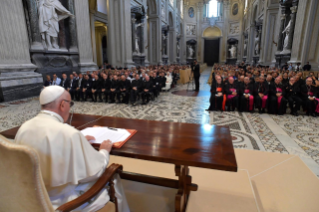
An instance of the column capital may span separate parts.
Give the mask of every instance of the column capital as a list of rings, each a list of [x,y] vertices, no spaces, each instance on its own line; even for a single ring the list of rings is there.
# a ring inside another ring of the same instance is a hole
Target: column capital
[[[292,13],[296,13],[297,12],[297,8],[299,7],[296,6],[291,7],[290,9]]]

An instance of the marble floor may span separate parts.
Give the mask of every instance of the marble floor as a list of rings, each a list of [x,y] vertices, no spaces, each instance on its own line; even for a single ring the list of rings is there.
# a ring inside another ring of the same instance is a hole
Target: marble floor
[[[309,168],[319,177],[319,118],[308,117],[303,115],[296,117],[289,115],[280,116],[254,113],[222,112],[213,112],[209,113],[205,111],[209,104],[209,96],[191,97],[193,96],[180,96],[170,93],[179,90],[186,90],[189,85],[185,85],[180,85],[168,92],[163,92],[155,101],[151,102],[147,105],[130,106],[122,104],[114,104],[83,102],[76,102],[74,109],[75,113],[121,117],[136,119],[141,119],[176,122],[194,123],[208,125],[221,125],[230,127],[233,141],[234,147],[264,151],[298,155]],[[37,98],[31,98],[18,101],[0,104],[0,132],[20,125],[25,121],[33,117],[41,110]],[[209,91],[210,87],[207,83],[211,68],[209,68],[202,73],[200,80],[201,82],[201,90]]]

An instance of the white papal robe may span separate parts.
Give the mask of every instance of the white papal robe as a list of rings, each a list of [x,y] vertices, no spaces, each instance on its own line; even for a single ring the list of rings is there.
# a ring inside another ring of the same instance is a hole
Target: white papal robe
[[[20,128],[15,138],[14,143],[26,145],[35,149],[38,153],[43,180],[47,190],[54,209],[78,197],[88,190],[97,180],[103,173],[109,162],[109,153],[105,150],[96,151],[87,140],[82,133],[73,127],[64,123],[62,117],[55,113],[50,111],[42,110],[37,116],[23,124]],[[96,197],[89,202],[81,206],[73,211],[78,211],[89,212],[101,209],[110,199],[107,190],[103,189]],[[128,212],[129,208],[127,203],[122,185],[121,185],[119,176],[116,173],[115,180],[115,185],[116,195],[120,212]]]

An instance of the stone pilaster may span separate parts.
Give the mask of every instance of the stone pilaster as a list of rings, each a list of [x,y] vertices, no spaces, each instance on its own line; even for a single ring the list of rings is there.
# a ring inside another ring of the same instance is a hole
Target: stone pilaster
[[[79,60],[79,70],[82,72],[97,70],[98,68],[96,64],[93,60],[93,56],[92,43],[90,28],[89,8],[88,1],[86,0],[76,0],[74,5],[75,12],[76,26],[77,38],[78,42]]]
[[[145,16],[143,16],[142,18],[141,16],[141,21],[142,25],[141,26],[140,41],[140,53],[143,54],[144,54],[145,42],[144,35],[145,23],[146,25],[145,20]]]
[[[131,13],[131,17],[132,29],[132,51],[134,55],[134,53],[136,48],[135,43],[136,36],[135,29],[136,25],[135,27],[136,23],[135,14],[133,13]]]
[[[203,16],[203,3],[197,3],[197,11],[196,22],[197,31],[196,29],[197,35],[197,43],[196,54],[195,58],[197,58],[197,61],[201,63],[205,62],[203,60],[204,57],[201,54],[202,43],[203,41],[201,37],[202,29],[201,31]]]
[[[284,36],[282,32],[284,31],[285,26],[286,14],[282,14],[281,16],[281,20],[279,34],[277,48],[277,52],[281,52],[283,49],[283,40]]]
[[[43,80],[42,75],[34,72],[37,67],[30,62],[29,43],[28,36],[22,0],[11,0],[1,4],[0,9],[0,27],[1,31],[0,42],[0,101],[9,101],[39,95],[40,91],[43,86]]]
[[[76,27],[76,17],[69,17],[67,20],[69,25],[68,29],[70,44],[69,51],[72,52],[78,52],[77,40]],[[69,0],[67,5],[67,9],[71,12],[69,13],[75,14],[74,5],[74,0]]]
[[[29,20],[30,26],[31,39],[32,41],[31,46],[31,50],[42,50],[45,48],[43,48],[41,36],[39,30],[39,26],[37,9],[37,5],[36,1],[32,0],[27,0],[26,2],[25,0],[27,7]]]
[[[288,46],[287,48],[290,52],[292,48],[293,38],[294,33],[295,25],[296,18],[297,6],[293,6],[295,7],[291,7],[291,26],[288,39]]]
[[[116,0],[118,1],[111,0],[107,0],[108,27],[108,43],[111,50],[112,48],[112,54],[109,55],[109,59],[110,63],[114,66],[120,66],[133,67],[134,63],[132,59],[132,38],[131,15],[131,8],[130,1],[124,0]]]

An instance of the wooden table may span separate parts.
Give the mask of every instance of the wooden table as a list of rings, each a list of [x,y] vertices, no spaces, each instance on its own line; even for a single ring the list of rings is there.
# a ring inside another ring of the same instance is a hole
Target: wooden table
[[[111,154],[119,156],[175,164],[175,173],[177,180],[125,172],[121,173],[121,178],[141,182],[162,186],[178,189],[175,200],[175,211],[185,211],[190,191],[197,191],[197,184],[193,184],[189,171],[189,166],[237,172],[237,165],[231,138],[229,127],[167,122],[129,119],[112,117],[92,116],[75,114],[73,120],[72,125],[78,128],[79,130],[96,125],[130,129],[136,129],[138,132],[119,149],[112,148]],[[16,128],[2,132],[1,134],[9,138],[14,138],[18,128]]]

